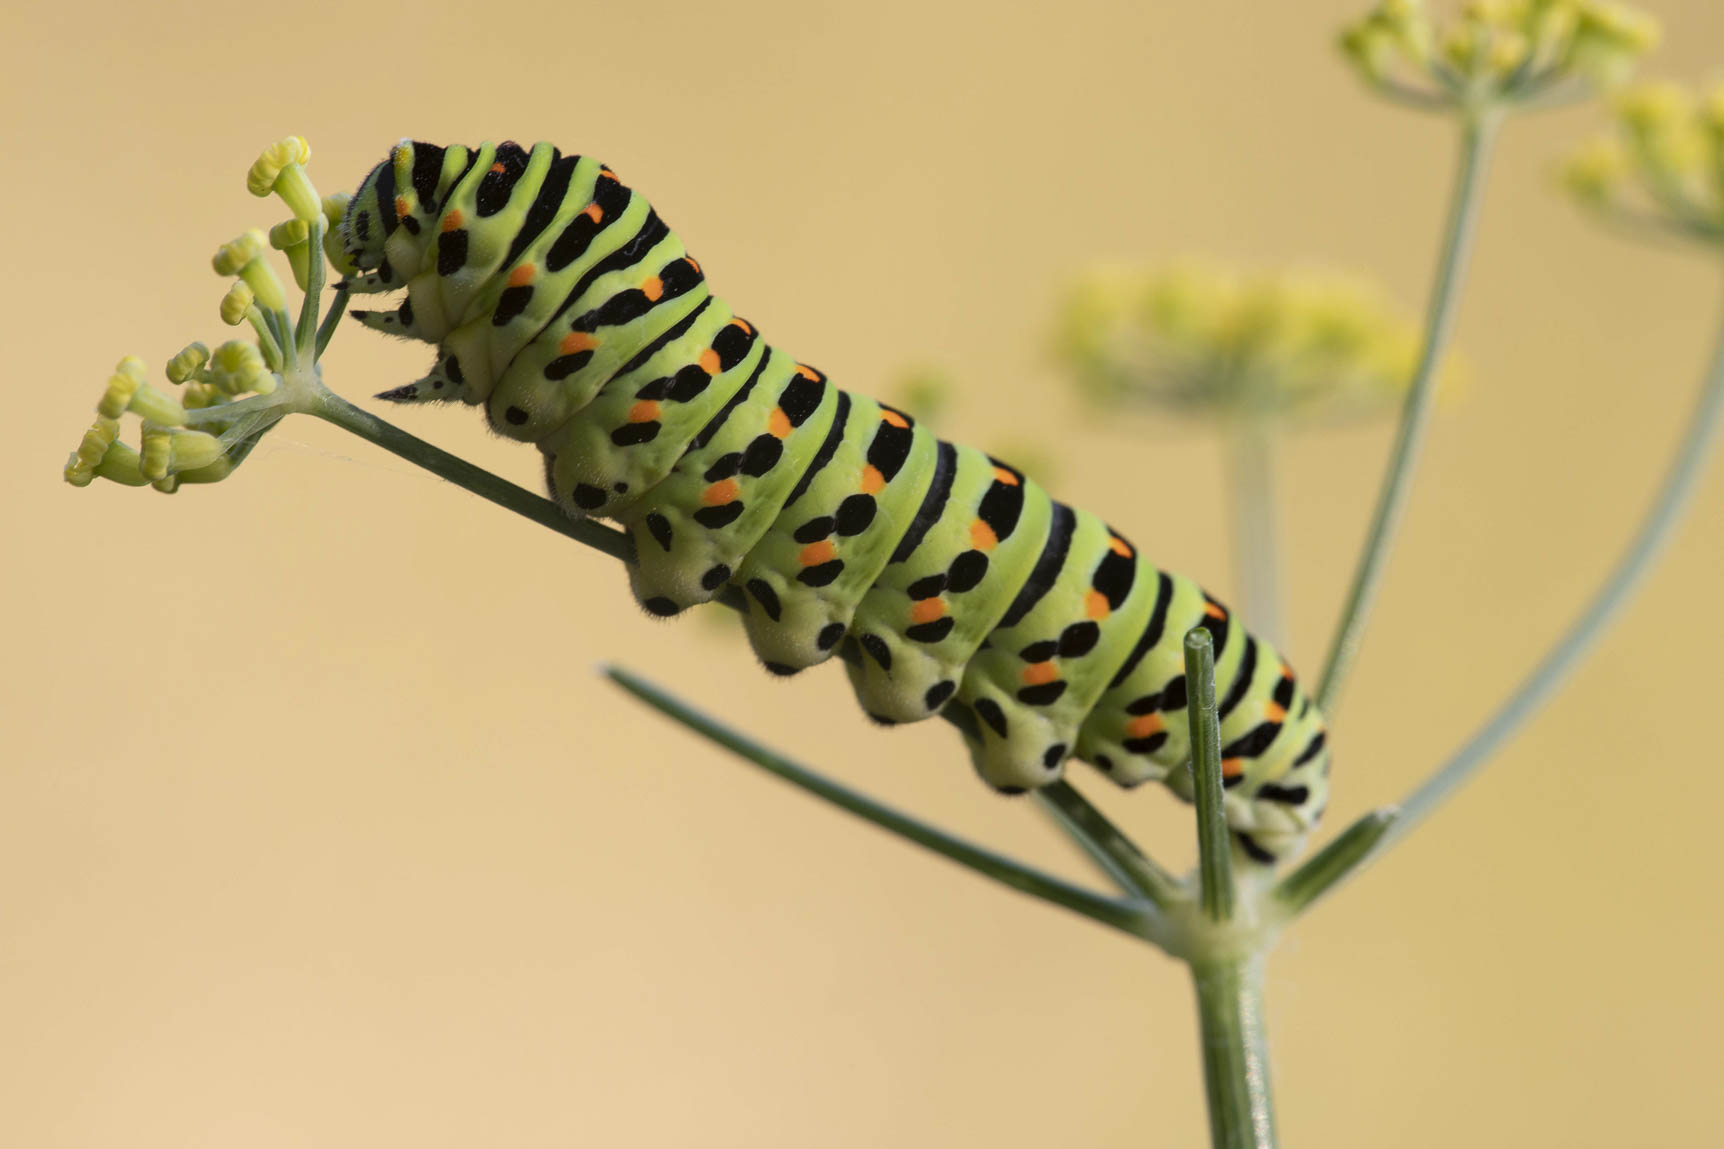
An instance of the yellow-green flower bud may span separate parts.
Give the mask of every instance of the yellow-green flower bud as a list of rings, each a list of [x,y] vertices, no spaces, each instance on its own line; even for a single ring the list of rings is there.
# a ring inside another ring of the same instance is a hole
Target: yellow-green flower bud
[[[99,415],[90,428],[85,432],[78,448],[71,453],[64,471],[65,481],[77,487],[87,486],[93,479],[96,467],[113,444],[117,441],[120,425],[117,419]]]
[[[181,396],[181,403],[190,411],[219,405],[227,401],[227,396],[211,383],[194,382],[188,384]]]
[[[129,356],[120,361],[97,405],[97,413],[105,418],[116,419],[124,412],[131,411],[159,424],[177,426],[185,424],[187,411],[177,401],[151,387],[146,381],[146,368],[140,359]]]
[[[295,216],[309,223],[322,214],[321,200],[304,169],[311,156],[309,145],[303,137],[287,137],[266,148],[248,172],[247,185],[252,194],[261,197],[274,193],[280,196]]]
[[[212,259],[212,266],[217,274],[225,277],[238,276],[246,265],[263,256],[266,249],[265,235],[261,230],[253,228],[221,246]]]
[[[141,435],[140,464],[139,469],[143,477],[152,481],[164,478],[168,473],[171,455],[171,439],[167,429],[145,425]]]
[[[139,470],[143,477],[153,481],[165,478],[170,474],[209,466],[225,454],[225,450],[216,436],[201,431],[161,428],[146,423],[142,433]]]
[[[167,379],[176,384],[184,384],[194,381],[201,370],[210,358],[209,348],[200,342],[192,342],[168,362],[166,369]]]
[[[306,289],[308,281],[310,224],[297,217],[274,226],[269,233],[269,240],[272,247],[282,251],[287,255],[296,284],[302,291]]]
[[[264,233],[257,229],[250,229],[239,237],[222,246],[212,260],[212,265],[218,274],[239,276],[252,288],[261,309],[273,311],[285,311],[287,303],[285,291],[267,259],[268,244]]]
[[[1441,50],[1445,62],[1456,71],[1464,75],[1471,75],[1479,62],[1481,51],[1481,39],[1479,27],[1472,23],[1463,23],[1448,29],[1444,34]]]
[[[1542,57],[1557,57],[1564,53],[1573,36],[1578,20],[1578,10],[1573,0],[1548,0],[1544,3],[1535,5],[1529,26],[1535,54]]]
[[[1660,35],[1659,23],[1649,15],[1620,5],[1587,1],[1577,5],[1575,22],[1569,50],[1569,66],[1604,86],[1614,86],[1626,80],[1641,57],[1657,45]]]
[[[176,473],[168,475],[151,483],[152,487],[159,492],[171,494],[177,491],[180,481],[180,475]]]
[[[215,351],[210,362],[208,376],[211,384],[231,396],[251,392],[267,394],[275,390],[276,380],[264,361],[262,354],[254,344],[237,340],[222,343]]]
[[[229,326],[236,326],[245,321],[249,313],[255,304],[255,296],[251,288],[243,280],[233,284],[222,301],[220,311],[222,321]]]
[[[1629,173],[1629,161],[1620,144],[1613,139],[1599,139],[1585,146],[1571,157],[1562,170],[1562,181],[1569,191],[1583,201],[1596,205],[1608,203]]]
[[[1530,56],[1531,44],[1527,37],[1518,31],[1503,30],[1498,32],[1491,38],[1488,63],[1491,71],[1505,78],[1515,72]]]
[[[1393,62],[1395,48],[1393,35],[1376,22],[1368,19],[1347,27],[1340,38],[1339,45],[1342,51],[1369,82],[1379,83],[1386,77]]]
[[[1429,63],[1433,36],[1429,15],[1420,0],[1383,0],[1377,12],[1378,21],[1393,37],[1410,61],[1422,67]]]

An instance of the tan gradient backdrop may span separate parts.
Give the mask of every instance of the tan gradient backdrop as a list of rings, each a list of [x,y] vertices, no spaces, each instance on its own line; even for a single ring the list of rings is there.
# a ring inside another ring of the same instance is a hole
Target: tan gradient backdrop
[[[620,659],[843,778],[999,846],[1082,873],[1029,807],[984,796],[948,730],[873,731],[834,670],[772,682],[723,622],[650,623],[631,605],[615,566],[320,425],[289,423],[228,483],[179,495],[61,485],[57,473],[115,359],[136,351],[158,367],[187,337],[218,338],[214,245],[277,212],[245,195],[243,169],[267,139],[306,133],[325,190],[351,185],[396,137],[549,139],[604,157],[652,197],[747,316],[850,387],[879,389],[906,363],[946,363],[965,384],[952,428],[984,443],[1042,433],[1063,495],[1102,510],[1164,562],[1230,590],[1220,511],[1217,444],[1181,425],[1083,420],[1043,352],[1056,285],[1089,260],[1199,254],[1368,268],[1411,309],[1423,301],[1453,144],[1445,125],[1369,102],[1328,47],[1351,3],[998,5],[921,3],[406,5],[8,4],[1,62],[7,359],[0,681],[0,1143],[22,1147],[1196,1145],[1204,1134],[1193,1010],[1181,968],[1105,930],[1003,892],[755,775],[601,685],[594,666]],[[1717,894],[1723,473],[1717,473],[1646,594],[1569,690],[1452,810],[1303,926],[1273,958],[1270,1014],[1283,1131],[1290,1146],[1699,1145],[1724,1138],[1715,1096],[1724,1013]],[[1490,185],[1475,279],[1459,328],[1477,383],[1441,420],[1340,734],[1332,826],[1400,794],[1474,725],[1588,592],[1653,484],[1704,359],[1722,300],[1704,257],[1631,245],[1593,228],[1550,191],[1550,165],[1597,122],[1589,110],[1517,122]],[[1299,437],[1282,457],[1293,660],[1313,673],[1388,442],[1383,427]],[[334,387],[358,397],[413,376],[429,353],[346,330],[327,364]],[[1658,2],[1673,35],[1653,68],[1693,78],[1724,62],[1724,13],[1708,0]],[[471,411],[401,411],[406,427],[529,483],[533,452],[488,439]],[[1155,791],[1124,798],[1087,787],[1171,863],[1189,860],[1187,812]]]

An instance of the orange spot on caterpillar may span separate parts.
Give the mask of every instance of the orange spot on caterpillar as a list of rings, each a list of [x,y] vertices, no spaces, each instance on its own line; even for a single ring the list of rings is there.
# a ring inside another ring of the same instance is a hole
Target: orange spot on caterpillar
[[[489,169],[489,173],[501,174],[505,173],[507,169],[501,161],[493,163]]]
[[[935,621],[946,615],[946,602],[941,598],[937,596],[915,601],[911,606],[910,617],[913,624],[921,624]]]
[[[1022,671],[1022,680],[1027,685],[1041,685],[1052,682],[1058,679],[1059,675],[1058,669],[1051,660],[1031,664]]]
[[[1134,552],[1130,544],[1116,535],[1111,537],[1110,548],[1113,553],[1122,557],[1129,558],[1133,556]]]
[[[1218,619],[1222,619],[1226,618],[1226,610],[1213,603],[1206,603],[1204,613],[1206,617]]]
[[[592,335],[582,332],[571,332],[563,338],[559,345],[559,352],[563,355],[569,355],[594,348],[598,345],[597,341]]]
[[[889,408],[882,408],[881,414],[882,420],[893,427],[903,429],[909,426],[908,420],[901,414]]]
[[[818,372],[814,369],[804,364],[798,364],[796,368],[797,372],[805,378],[811,380],[818,381],[820,377]]]
[[[711,483],[702,494],[702,503],[708,506],[715,506],[727,504],[735,500],[739,493],[739,484],[733,477]]]
[[[602,221],[604,213],[602,207],[596,202],[588,204],[581,214],[585,215],[590,221],[596,224]]]
[[[1165,730],[1165,723],[1160,713],[1151,713],[1132,718],[1127,723],[1125,729],[1126,736],[1132,738],[1143,738]]]
[[[1285,708],[1272,702],[1265,708],[1264,720],[1273,723],[1280,723],[1285,720],[1287,713]]]
[[[692,257],[685,257],[685,261],[695,272],[699,273],[701,270],[700,266],[696,260]]]
[[[615,173],[606,166],[601,166],[601,171],[598,178],[606,178],[614,180],[618,179]]]
[[[651,422],[657,419],[660,413],[660,402],[653,400],[642,400],[632,406],[628,414],[628,422],[633,423],[640,423]]]
[[[649,301],[657,301],[662,297],[664,289],[662,279],[655,276],[645,281],[640,289]]]
[[[709,375],[715,375],[719,372],[721,365],[719,353],[714,349],[710,347],[700,353],[698,360],[699,366]]]
[[[860,484],[862,492],[870,494],[876,493],[884,487],[886,482],[882,473],[874,466],[870,464],[865,466],[863,470]]]
[[[993,470],[994,480],[1006,486],[1016,486],[1020,483],[1018,476],[1005,467],[995,466]]]
[[[458,208],[449,212],[444,218],[439,229],[444,232],[452,231],[461,227],[464,221],[464,216]]]
[[[1099,621],[1108,617],[1111,612],[1111,607],[1105,594],[1095,590],[1087,592],[1085,604],[1086,615],[1091,619]]]
[[[989,551],[998,545],[998,539],[994,530],[984,520],[978,519],[972,522],[970,529],[970,535],[973,547],[978,550]]]
[[[405,196],[397,196],[394,201],[394,205],[398,218],[404,218],[410,214],[410,207],[408,201]]]
[[[732,318],[730,325],[738,328],[746,334],[750,335],[754,334],[754,329],[748,321],[740,318]],[[698,270],[698,266],[691,258],[687,261]]]
[[[1222,760],[1222,774],[1224,778],[1237,777],[1245,773],[1245,764],[1243,759],[1233,758]]]
[[[768,432],[778,439],[784,439],[790,435],[792,428],[788,415],[780,408],[775,407],[768,420]]]
[[[507,282],[508,286],[522,286],[530,284],[534,279],[536,272],[536,266],[530,263],[518,266],[510,272]]]
[[[817,566],[833,560],[836,556],[836,547],[830,539],[823,539],[803,547],[799,554],[799,563],[805,567]]]

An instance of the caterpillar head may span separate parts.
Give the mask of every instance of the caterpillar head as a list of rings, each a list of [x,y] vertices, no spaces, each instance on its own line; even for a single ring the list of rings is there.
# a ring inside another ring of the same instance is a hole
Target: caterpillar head
[[[397,147],[365,177],[348,205],[340,225],[342,249],[359,269],[375,269],[383,263],[386,241],[398,225],[395,188],[396,155],[402,148]]]

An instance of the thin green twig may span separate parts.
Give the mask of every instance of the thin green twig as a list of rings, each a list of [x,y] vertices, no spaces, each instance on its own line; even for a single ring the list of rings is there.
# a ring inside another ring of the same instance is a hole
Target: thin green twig
[[[1508,738],[1526,722],[1572,672],[1622,608],[1668,542],[1705,469],[1724,411],[1724,337],[1721,333],[1712,364],[1692,412],[1686,434],[1643,521],[1611,571],[1582,612],[1513,693],[1450,759],[1401,803],[1402,816],[1383,845],[1396,840],[1428,816]]]
[[[1238,594],[1237,607],[1242,617],[1251,618],[1256,635],[1282,647],[1284,642],[1274,490],[1273,436],[1265,418],[1247,416],[1226,429],[1227,483],[1232,531],[1232,550]]]
[[[1326,716],[1332,720],[1340,693],[1355,660],[1383,572],[1385,562],[1403,516],[1413,474],[1423,446],[1437,376],[1452,333],[1457,302],[1473,244],[1481,195],[1500,111],[1476,111],[1464,118],[1459,163],[1447,226],[1428,307],[1422,351],[1402,411],[1396,439],[1364,546],[1326,659],[1316,697]]]
[[[666,716],[772,774],[843,809],[1013,889],[1072,910],[1142,939],[1155,935],[1158,922],[1151,906],[1096,894],[957,837],[875,801],[785,757],[721,723],[626,670],[612,666],[604,671],[613,681]]]
[[[1139,850],[1133,842],[1073,787],[1061,782],[1036,790],[1035,795],[1041,807],[1098,867],[1127,893],[1146,900],[1164,910],[1187,898],[1185,888],[1179,880]]]
[[[1670,538],[1701,477],[1724,419],[1724,335],[1721,331],[1714,355],[1676,454],[1640,526],[1591,600],[1493,715],[1399,805],[1399,814],[1371,845],[1330,874],[1315,893],[1304,899],[1303,906],[1381,858],[1389,848],[1432,814],[1475,774],[1499,747],[1521,728],[1566,680],[1624,606]],[[1283,883],[1290,886],[1323,858],[1321,854]],[[1341,836],[1344,840],[1361,828],[1358,822]]]
[[[1194,796],[1197,818],[1201,907],[1213,921],[1227,921],[1234,915],[1235,891],[1232,873],[1232,841],[1225,817],[1217,703],[1216,698],[1213,641],[1208,630],[1198,626],[1185,636],[1184,643]]]
[[[635,554],[634,541],[624,532],[589,519],[573,519],[553,502],[436,447],[380,419],[325,389],[310,412],[432,473],[524,517],[621,561],[634,562]]]

